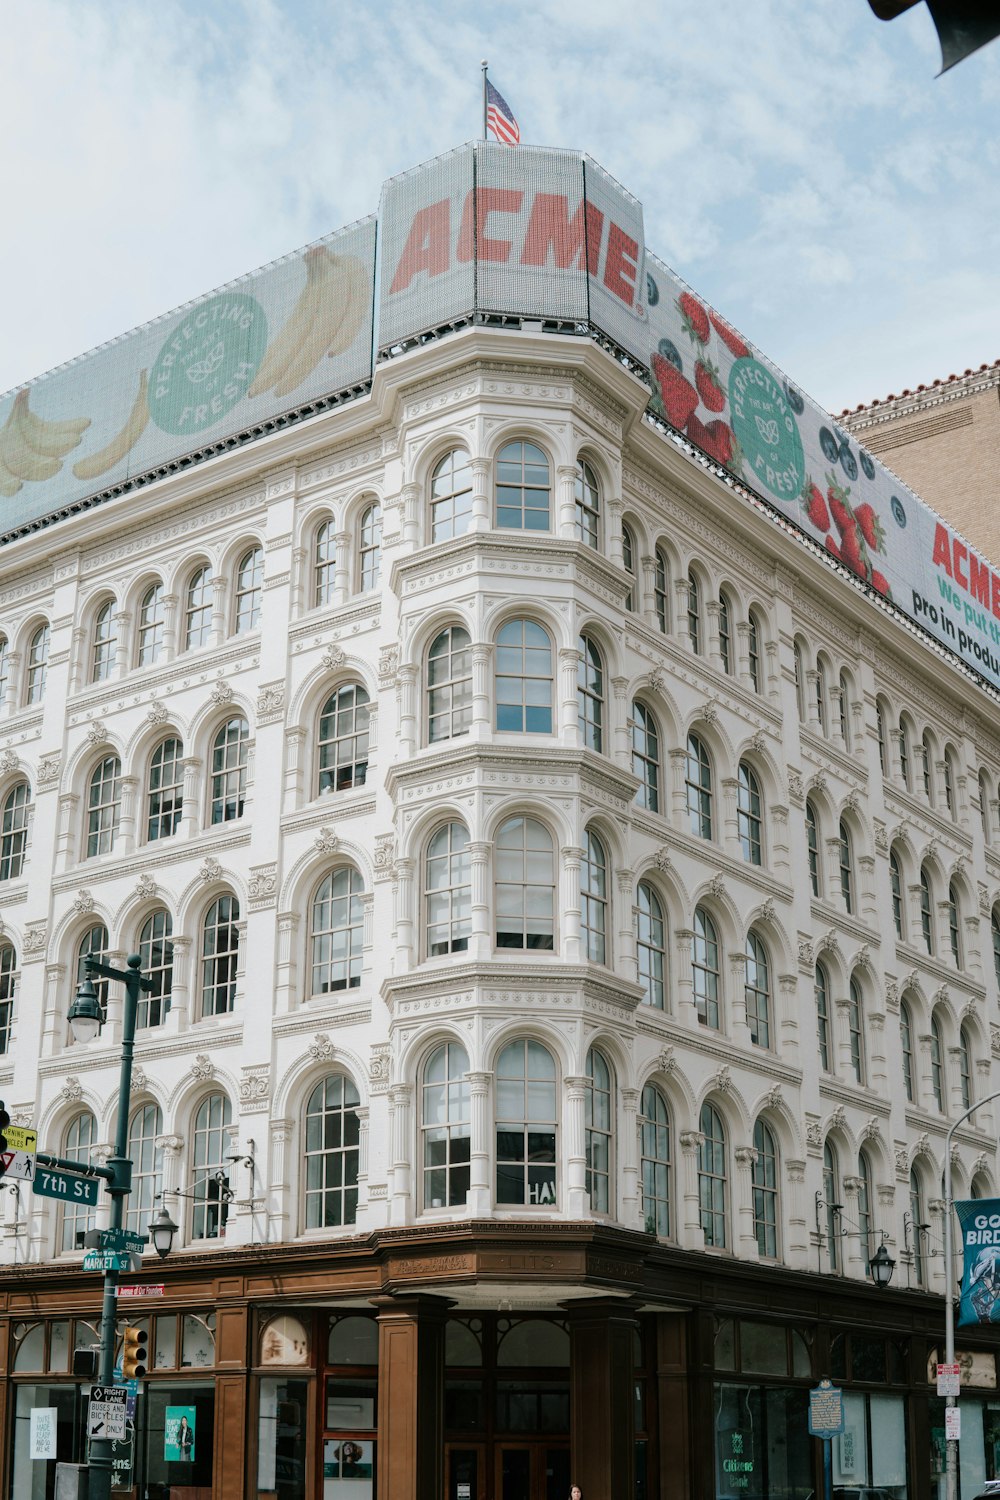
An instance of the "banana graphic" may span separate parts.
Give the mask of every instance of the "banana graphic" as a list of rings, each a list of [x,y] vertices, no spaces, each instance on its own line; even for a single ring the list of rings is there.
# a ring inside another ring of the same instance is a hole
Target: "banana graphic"
[[[148,376],[145,368],[140,375],[139,389],[129,416],[123,428],[104,448],[84,459],[79,460],[73,467],[73,473],[78,479],[87,480],[98,478],[117,464],[128,454],[142,435],[149,421],[149,411],[147,395],[148,385]]]
[[[248,393],[251,398],[272,390],[279,397],[289,394],[303,382],[327,353],[335,355],[347,349],[356,337],[363,320],[369,289],[369,273],[364,264],[353,256],[339,256],[320,245],[305,252],[306,284],[285,324],[268,349]]]
[[[49,422],[30,411],[28,389],[22,389],[18,394],[0,434],[0,493],[11,495],[16,493],[23,481],[45,481],[60,472],[64,456],[80,442],[83,433],[90,424],[89,418]]]

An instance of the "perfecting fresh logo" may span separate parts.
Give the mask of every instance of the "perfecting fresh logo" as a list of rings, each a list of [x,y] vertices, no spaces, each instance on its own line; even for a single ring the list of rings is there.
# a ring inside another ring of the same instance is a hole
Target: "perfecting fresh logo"
[[[222,293],[199,305],[174,329],[159,351],[149,382],[149,409],[154,423],[168,434],[181,435],[199,432],[217,423],[245,396],[265,353],[268,337],[267,322],[263,307],[246,293]]]
[[[729,395],[733,428],[748,469],[773,494],[786,501],[792,501],[800,495],[804,481],[803,447],[795,415],[782,387],[766,367],[752,357],[737,359],[733,364],[729,380]]]

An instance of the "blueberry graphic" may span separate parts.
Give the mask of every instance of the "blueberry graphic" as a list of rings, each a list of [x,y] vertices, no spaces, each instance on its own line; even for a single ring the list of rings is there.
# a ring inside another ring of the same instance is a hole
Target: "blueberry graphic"
[[[861,468],[863,472],[868,480],[874,480],[876,471],[874,462],[868,453],[863,450],[859,450],[859,457]]]
[[[797,415],[801,415],[804,410],[804,402],[802,396],[795,388],[785,381],[784,388],[785,394],[790,407]]]
[[[660,355],[676,368],[678,372],[683,374],[683,364],[681,356],[676,346],[671,340],[664,338],[659,341],[658,348]]]
[[[647,271],[646,276],[647,298],[647,305],[650,307],[656,306],[659,300],[659,292],[657,284],[651,274]]]
[[[858,474],[858,466],[853,454],[848,446],[845,442],[840,451],[839,457],[841,465],[852,482],[856,481]]]
[[[840,456],[840,444],[831,431],[825,427],[821,427],[819,434],[819,439],[822,450],[829,463],[836,464]]]
[[[907,523],[907,516],[903,505],[900,499],[894,494],[890,501],[890,505],[893,517],[896,523],[901,529],[906,527]]]

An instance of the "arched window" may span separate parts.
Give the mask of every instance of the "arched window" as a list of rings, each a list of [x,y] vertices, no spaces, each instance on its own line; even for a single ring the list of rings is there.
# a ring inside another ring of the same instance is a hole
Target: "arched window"
[[[991,824],[989,804],[990,798],[988,781],[985,772],[981,772],[979,779],[979,799],[982,829],[984,841],[988,846],[991,842]]]
[[[765,947],[753,929],[747,935],[745,950],[744,990],[747,1022],[753,1044],[766,1048],[770,1046],[770,979],[768,958]]]
[[[87,839],[87,858],[112,852],[118,828],[121,796],[121,766],[117,756],[107,756],[97,765],[91,775],[88,790]]]
[[[77,947],[76,982],[78,986],[87,976],[85,960],[89,957],[105,963],[109,960],[109,943],[107,929],[103,924],[97,924],[89,929],[83,936]],[[107,979],[99,977],[93,982],[102,1016],[102,1025],[107,1013],[108,983]]]
[[[816,1008],[818,1044],[821,1067],[826,1072],[831,1072],[829,988],[826,970],[822,964],[816,963],[814,975],[814,993]]]
[[[579,655],[577,671],[577,693],[580,744],[599,753],[603,751],[604,701],[604,673],[601,655],[595,643],[587,636],[581,636],[579,642]]]
[[[593,832],[588,830],[581,867],[581,934],[585,956],[589,961],[602,964],[607,963],[607,858],[602,842]]]
[[[442,457],[433,470],[430,486],[431,539],[435,544],[468,533],[472,522],[473,510],[472,470],[468,455],[463,449],[454,449]]]
[[[553,686],[551,641],[546,631],[534,621],[519,619],[506,623],[497,634],[496,665],[496,727],[498,732],[551,733]]]
[[[496,837],[495,872],[496,947],[501,948],[554,951],[554,931],[555,865],[552,839],[547,829],[535,819],[518,816],[507,820],[499,829]]]
[[[345,866],[327,875],[320,884],[312,900],[311,913],[312,977],[311,994],[318,995],[360,986],[363,948],[363,885],[360,874],[352,866]]]
[[[734,668],[734,658],[730,604],[726,595],[720,592],[718,602],[718,615],[719,647],[721,663],[724,671],[727,675],[731,675]]]
[[[421,1121],[423,1137],[423,1205],[425,1209],[465,1205],[470,1184],[471,1138],[471,1105],[468,1079],[469,1061],[465,1048],[459,1042],[448,1042],[437,1047],[426,1062],[423,1073]]]
[[[644,1003],[662,1010],[665,1006],[665,972],[666,960],[665,925],[661,903],[652,886],[644,881],[638,884],[636,910],[636,931],[638,978],[644,992]]]
[[[153,988],[140,994],[137,1010],[137,1029],[161,1025],[169,1009],[172,981],[173,946],[172,941],[172,919],[169,912],[159,908],[148,917],[140,933],[139,948],[142,972],[152,981]]]
[[[821,866],[819,854],[819,837],[817,817],[813,803],[807,799],[805,810],[805,823],[807,838],[807,852],[811,894],[818,899],[821,893]]]
[[[889,753],[886,713],[881,701],[876,703],[876,722],[880,769],[883,779],[889,775]]]
[[[858,1221],[860,1246],[867,1276],[871,1274],[869,1264],[872,1254],[872,1236],[873,1230],[871,1208],[872,1199],[871,1188],[872,1179],[869,1161],[866,1152],[860,1151],[858,1159]]]
[[[960,906],[958,894],[954,882],[950,882],[948,889],[948,918],[950,950],[956,967],[961,967],[960,925]]]
[[[901,872],[898,859],[895,851],[890,851],[889,864],[891,896],[894,927],[897,939],[904,940],[904,915]]]
[[[259,547],[253,547],[243,555],[238,565],[236,577],[235,632],[241,634],[257,629],[260,623],[261,603],[263,579],[263,550]]]
[[[748,763],[741,761],[738,767],[737,804],[738,814],[738,828],[743,856],[747,862],[758,866],[762,865],[762,800],[759,782],[755,773]]]
[[[36,629],[30,640],[27,667],[25,702],[29,706],[41,703],[44,697],[50,640],[50,631],[48,623],[44,623]]]
[[[575,483],[575,526],[577,538],[593,549],[597,549],[599,545],[599,527],[600,491],[596,475],[589,464],[581,458],[577,465]]]
[[[117,644],[114,600],[107,600],[99,610],[95,620],[92,645],[91,678],[92,682],[102,682],[109,678],[116,662]]]
[[[338,1227],[356,1222],[360,1148],[359,1095],[351,1079],[341,1074],[329,1075],[313,1089],[307,1102],[305,1120],[305,1226],[306,1230]]]
[[[847,1010],[851,1064],[855,1082],[862,1086],[865,1081],[865,1068],[863,1022],[863,1001],[860,986],[857,980],[852,977],[849,988],[849,1002]]]
[[[851,837],[846,822],[842,819],[839,825],[839,862],[841,891],[847,913],[852,913],[854,908],[853,899],[853,871]]]
[[[793,646],[793,661],[797,711],[800,722],[804,724],[808,722],[808,715],[806,707],[806,685],[804,656],[801,644],[797,639]]]
[[[170,737],[159,744],[151,757],[148,784],[147,841],[153,841],[172,836],[179,828],[183,807],[184,753],[181,739]]]
[[[931,1019],[930,1028],[930,1071],[932,1092],[938,1112],[944,1112],[945,1103],[944,1096],[944,1071],[942,1042],[939,1019],[935,1014]]]
[[[77,1116],[70,1124],[64,1136],[63,1154],[67,1159],[86,1166],[92,1164],[92,1149],[97,1140],[96,1121],[89,1111]],[[60,1248],[64,1253],[84,1249],[84,1234],[94,1227],[96,1218],[95,1210],[86,1205],[67,1201],[63,1206],[60,1240]]]
[[[714,1108],[706,1102],[701,1109],[698,1181],[699,1189],[700,1221],[706,1247],[725,1248],[727,1241],[726,1208],[726,1138],[722,1120]]]
[[[632,771],[639,779],[640,784],[636,794],[637,805],[655,813],[659,811],[659,775],[660,767],[658,731],[654,715],[637,699],[632,706]]]
[[[929,877],[926,868],[922,867],[920,872],[919,891],[921,932],[926,951],[931,955],[934,951],[934,941],[930,887]]]
[[[195,1116],[192,1161],[193,1175],[191,1190],[193,1198],[191,1241],[223,1237],[228,1216],[229,1156],[231,1146],[227,1130],[231,1122],[231,1108],[227,1095],[215,1092],[204,1099]]]
[[[590,1048],[586,1057],[585,1134],[586,1169],[585,1184],[592,1211],[606,1213],[610,1211],[611,1149],[613,1120],[614,1116],[611,1071],[603,1054],[597,1048]]]
[[[314,548],[313,570],[314,578],[314,603],[318,607],[331,603],[335,600],[337,555],[337,543],[334,522],[326,519],[317,529]]]
[[[16,982],[15,979],[17,964],[15,950],[11,944],[0,940],[0,1054],[6,1054],[10,1051]]]
[[[427,718],[429,743],[440,742],[468,733],[472,720],[472,667],[470,632],[459,626],[449,626],[437,635],[429,648],[427,664]]]
[[[702,649],[701,612],[701,596],[700,587],[697,576],[693,571],[689,571],[688,576],[687,620],[689,640],[692,651],[696,654],[700,654]]]
[[[326,700],[320,715],[318,750],[319,778],[319,793],[323,794],[364,785],[366,781],[369,751],[369,696],[360,684],[348,683],[338,689]]]
[[[550,477],[548,460],[540,448],[530,442],[516,441],[507,444],[499,453],[497,462],[496,523],[498,528],[548,532],[550,528]]]
[[[825,1219],[825,1231],[828,1266],[831,1271],[835,1272],[839,1270],[840,1260],[839,1248],[841,1207],[839,1165],[833,1144],[827,1139],[823,1149],[823,1203]]]
[[[954,753],[950,748],[946,748],[944,758],[944,777],[945,799],[947,809],[954,819],[957,814],[957,805],[956,790],[957,780]]]
[[[905,719],[901,718],[899,722],[898,735],[898,744],[900,768],[903,783],[907,790],[911,789],[910,750],[909,728]]]
[[[554,1207],[557,1202],[557,1105],[555,1060],[540,1042],[525,1039],[510,1043],[502,1051],[496,1064],[496,1197],[498,1205],[524,1205]]]
[[[662,633],[667,633],[669,629],[670,614],[669,599],[669,570],[663,550],[657,547],[654,557],[654,598],[657,623]]]
[[[9,684],[10,674],[9,643],[5,635],[0,635],[0,708],[6,701]]]
[[[816,711],[819,731],[824,735],[828,734],[827,706],[827,692],[826,669],[822,658],[818,658],[816,663],[815,676]]]
[[[754,1222],[759,1255],[767,1259],[776,1259],[778,1254],[778,1159],[776,1142],[772,1131],[759,1117],[754,1127],[753,1142],[756,1153],[752,1168],[752,1187]]]
[[[642,1206],[646,1231],[667,1239],[671,1233],[671,1216],[670,1211],[671,1141],[670,1118],[667,1104],[660,1090],[650,1083],[642,1091],[640,1117],[640,1136],[642,1191]]]
[[[711,840],[713,836],[713,814],[712,765],[706,748],[698,736],[690,734],[687,740],[685,771],[686,802],[690,832],[700,838]]]
[[[185,620],[185,649],[189,650],[205,646],[209,643],[211,635],[213,592],[212,570],[207,564],[197,570],[190,579],[186,593]]]
[[[163,1132],[160,1108],[152,1102],[138,1108],[131,1117],[128,1134],[128,1155],[132,1165],[131,1190],[126,1200],[126,1229],[140,1234],[146,1233],[158,1199],[162,1190],[162,1147],[156,1144]]]
[[[692,951],[692,979],[694,995],[699,1022],[718,1031],[720,1022],[719,1003],[720,977],[720,960],[718,939],[714,923],[703,907],[697,907],[694,913]]]
[[[972,1103],[972,1064],[971,1059],[972,1053],[969,1030],[964,1024],[960,1027],[959,1034],[958,1058],[961,1098],[963,1108],[968,1109]]]
[[[929,733],[925,730],[921,740],[921,777],[924,796],[930,806],[934,804],[933,785],[933,749]]]
[[[914,1102],[914,1080],[912,1019],[909,1003],[904,999],[900,1006],[900,1034],[905,1092],[907,1101]]]
[[[842,670],[839,677],[839,720],[841,737],[846,748],[850,749],[852,744],[851,733],[851,725],[853,704],[851,683],[847,673]]]
[[[204,919],[202,933],[202,1016],[207,1017],[227,1014],[234,1009],[238,960],[240,911],[238,899],[230,894],[222,894],[212,903]]]
[[[427,845],[425,877],[426,927],[426,952],[431,957],[467,951],[471,929],[471,866],[468,830],[459,822],[450,822],[436,831]]]
[[[991,914],[991,934],[995,976],[998,986],[1000,986],[1000,913],[994,907]]]
[[[622,524],[622,556],[623,566],[629,577],[629,586],[625,597],[624,608],[630,612],[636,609],[636,585],[635,548],[633,535],[629,526]]]
[[[139,605],[137,640],[137,666],[142,667],[152,665],[158,660],[162,650],[165,628],[165,610],[162,584],[156,583],[147,588]]]
[[[756,693],[760,694],[762,690],[762,675],[761,650],[763,639],[763,634],[756,612],[751,609],[748,615],[748,667],[751,685]]]
[[[909,1179],[910,1227],[912,1258],[915,1277],[918,1286],[924,1286],[925,1272],[924,1236],[929,1231],[929,1224],[924,1221],[923,1198],[919,1177],[915,1168],[911,1168]]]
[[[210,819],[213,826],[242,817],[244,809],[249,742],[249,724],[241,716],[229,720],[218,731],[213,742],[211,788],[211,808]]]
[[[27,844],[30,812],[30,789],[26,780],[15,784],[4,800],[2,814],[0,818],[0,881],[19,879],[23,872]]]
[[[366,593],[375,589],[380,579],[382,524],[382,513],[380,504],[376,501],[368,506],[362,514],[359,530],[359,592]]]

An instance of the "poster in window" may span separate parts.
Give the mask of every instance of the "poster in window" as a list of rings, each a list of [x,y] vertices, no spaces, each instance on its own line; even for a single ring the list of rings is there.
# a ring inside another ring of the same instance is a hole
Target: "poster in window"
[[[352,1439],[327,1441],[324,1448],[324,1480],[352,1480],[371,1481],[373,1473],[373,1447],[371,1442],[356,1441]]]
[[[164,1441],[164,1457],[167,1462],[193,1462],[195,1457],[195,1441],[196,1411],[193,1406],[167,1406],[165,1416]]]

